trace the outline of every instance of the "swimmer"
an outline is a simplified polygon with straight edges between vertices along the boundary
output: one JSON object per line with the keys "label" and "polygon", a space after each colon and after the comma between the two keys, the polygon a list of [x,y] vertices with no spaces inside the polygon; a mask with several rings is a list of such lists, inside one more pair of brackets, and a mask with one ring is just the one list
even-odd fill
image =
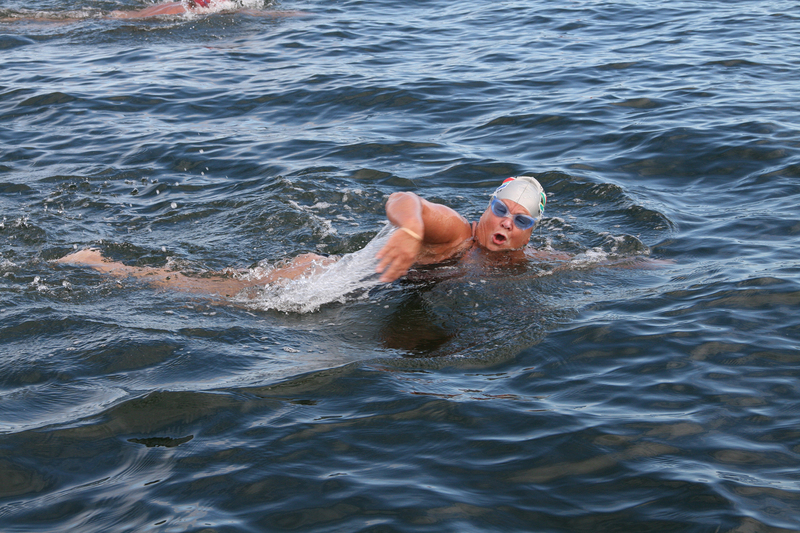
{"label": "swimmer", "polygon": [[[387,218],[397,229],[376,255],[379,262],[376,268],[381,282],[390,283],[407,274],[413,266],[433,265],[450,260],[463,258],[469,251],[477,248],[492,253],[512,252],[516,254],[519,261],[525,260],[525,254],[521,251],[527,244],[534,228],[543,215],[546,203],[545,192],[537,180],[527,176],[507,178],[492,194],[488,206],[477,222],[471,222],[449,207],[428,201],[411,192],[395,192],[389,198],[385,207]],[[249,279],[231,270],[197,277],[164,268],[146,267],[133,267],[109,260],[95,250],[87,249],[65,256],[56,262],[86,266],[113,276],[138,278],[159,287],[168,287],[191,292],[216,293],[227,296],[233,296],[246,289],[283,279],[293,279],[322,270],[337,259],[313,254],[304,254],[256,279]]]}
{"label": "swimmer", "polygon": [[[191,13],[201,13],[205,10],[211,9],[223,3],[224,0],[189,0],[187,1],[171,2],[159,4],[140,10],[130,11],[112,11],[109,18],[141,19],[163,16],[170,16],[181,15]],[[284,16],[295,16],[305,14],[301,12],[257,10],[246,9],[238,11],[253,15]]]}
{"label": "swimmer", "polygon": [[195,12],[199,8],[207,8],[216,3],[219,3],[218,0],[190,0],[187,2],[171,2],[159,4],[140,10],[132,11],[113,11],[109,14],[111,18],[147,18],[160,16],[179,15]]}
{"label": "swimmer", "polygon": [[[177,16],[187,14],[208,12],[212,9],[222,4],[225,0],[187,0],[157,4],[140,10],[126,11],[117,10],[113,11],[103,18],[123,19],[143,19],[164,16]],[[60,23],[83,19],[88,17],[77,17],[59,16],[54,14],[39,13],[35,16],[16,16],[0,18],[0,22],[56,22]],[[238,12],[256,16],[284,17],[308,15],[308,13],[297,11],[286,11],[243,9],[235,9]]]}
{"label": "swimmer", "polygon": [[536,179],[526,176],[507,178],[494,192],[486,209],[477,222],[470,223],[461,215],[447,206],[432,203],[410,192],[392,193],[386,205],[386,214],[390,222],[399,229],[376,255],[380,262],[377,268],[382,282],[391,282],[406,274],[411,266],[434,264],[461,256],[476,246],[492,252],[520,251],[528,242],[534,228],[543,215],[546,203],[546,196],[542,187]]}

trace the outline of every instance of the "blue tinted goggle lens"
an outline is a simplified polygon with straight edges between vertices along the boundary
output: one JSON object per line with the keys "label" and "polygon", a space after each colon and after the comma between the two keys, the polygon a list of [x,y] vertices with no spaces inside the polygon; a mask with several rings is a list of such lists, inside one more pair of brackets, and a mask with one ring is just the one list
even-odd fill
{"label": "blue tinted goggle lens", "polygon": [[511,216],[516,227],[522,230],[526,230],[532,227],[536,221],[533,217],[522,214],[510,215],[508,208],[503,202],[496,198],[493,198],[491,202],[491,210],[494,215],[503,218],[509,216]]}

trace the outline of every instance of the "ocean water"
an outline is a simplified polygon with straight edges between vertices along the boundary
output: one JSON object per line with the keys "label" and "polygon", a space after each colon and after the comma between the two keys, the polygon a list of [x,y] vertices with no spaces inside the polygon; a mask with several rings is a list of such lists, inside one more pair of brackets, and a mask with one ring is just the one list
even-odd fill
{"label": "ocean water", "polygon": [[[0,9],[0,526],[2,532],[262,532],[270,531],[468,532],[779,532],[800,530],[800,80],[800,3],[787,1],[414,1],[359,0],[226,3],[198,14],[143,20],[108,19],[111,10],[136,10],[151,5],[137,0],[4,0]],[[384,201],[393,191],[410,190],[477,220],[499,181],[519,173],[537,177],[548,193],[547,210],[531,241],[529,263],[505,268],[488,260],[423,270],[392,284],[380,284],[371,273],[385,226]],[[308,251],[347,257],[337,269],[245,299],[186,294],[53,261],[88,246],[128,264],[206,271],[230,267],[259,271]],[[568,260],[537,260],[535,249],[570,254]]]}

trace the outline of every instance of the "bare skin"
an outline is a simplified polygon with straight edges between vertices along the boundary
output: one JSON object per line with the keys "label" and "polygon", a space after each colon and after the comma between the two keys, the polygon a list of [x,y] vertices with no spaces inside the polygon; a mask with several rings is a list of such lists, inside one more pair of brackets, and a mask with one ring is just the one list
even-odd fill
{"label": "bare skin", "polygon": [[[212,8],[215,2],[211,0],[207,8],[197,5],[189,5],[183,2],[171,2],[155,5],[141,10],[129,11],[111,11],[110,18],[140,19],[164,16],[170,16],[181,15],[189,13],[202,13]],[[279,17],[300,16],[307,13],[296,11],[281,11],[253,10],[249,9],[236,11],[254,15]]]}
{"label": "bare skin", "polygon": [[[511,216],[515,214],[530,214],[525,208],[510,200],[502,200],[509,209],[510,216],[497,217],[488,207],[478,221],[471,224],[454,210],[444,205],[432,203],[410,192],[399,192],[391,195],[386,205],[387,219],[398,228],[375,257],[380,260],[376,270],[380,275],[380,282],[391,282],[405,275],[412,266],[437,264],[451,259],[464,257],[466,253],[477,246],[490,252],[504,252],[520,250],[518,260],[523,261],[527,258],[521,250],[528,242],[533,228],[521,230],[514,225]],[[130,277],[142,280],[156,287],[171,288],[188,292],[218,294],[231,297],[245,290],[280,280],[294,279],[317,272],[337,260],[313,254],[305,254],[297,257],[287,264],[268,272],[258,279],[251,279],[231,270],[194,277],[176,271],[153,267],[134,267],[107,259],[97,250],[85,249],[66,256],[56,262],[67,264],[83,265],[118,278]]]}
{"label": "bare skin", "polygon": [[128,11],[113,11],[109,14],[111,18],[146,18],[171,15],[179,15],[195,11],[181,2],[170,2],[151,6],[142,10]]}
{"label": "bare skin", "polygon": [[[123,11],[119,10],[112,11],[106,18],[121,19],[143,19],[167,16],[178,16],[188,14],[200,14],[207,13],[214,9],[213,0],[211,0],[208,7],[203,7],[199,5],[192,5],[182,2],[169,2],[150,6],[140,10]],[[53,15],[51,16],[28,16],[0,18],[0,22],[44,22],[63,23],[80,19]],[[246,9],[236,9],[236,12],[243,13],[254,16],[283,17],[300,16],[307,15],[307,12]]]}
{"label": "bare skin", "polygon": [[[376,256],[381,261],[376,269],[381,275],[381,282],[391,282],[406,274],[413,265],[436,264],[461,255],[476,245],[493,252],[497,252],[521,249],[529,240],[533,229],[521,230],[513,224],[511,216],[497,217],[488,207],[478,221],[471,224],[462,216],[447,206],[432,203],[410,192],[399,192],[391,195],[386,205],[387,217],[392,224],[400,228],[407,228],[410,232],[398,230]],[[510,200],[501,200],[509,209],[510,214],[530,214],[524,207]]]}
{"label": "bare skin", "polygon": [[86,266],[117,278],[135,278],[159,288],[170,288],[186,292],[196,293],[217,294],[227,297],[232,297],[247,289],[258,287],[280,280],[290,280],[319,271],[337,259],[309,253],[298,256],[289,263],[266,273],[262,277],[254,278],[246,277],[233,270],[211,273],[202,277],[189,276],[177,271],[155,267],[135,267],[105,258],[97,249],[84,249],[66,256],[56,261],[56,263]]}

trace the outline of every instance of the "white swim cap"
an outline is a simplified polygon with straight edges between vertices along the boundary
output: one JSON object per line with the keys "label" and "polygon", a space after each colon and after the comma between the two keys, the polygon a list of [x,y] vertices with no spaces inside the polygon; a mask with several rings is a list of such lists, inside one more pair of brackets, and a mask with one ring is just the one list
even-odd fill
{"label": "white swim cap", "polygon": [[492,196],[501,199],[507,199],[515,202],[521,205],[527,209],[532,217],[538,220],[543,214],[546,203],[546,196],[543,188],[535,178],[527,176],[519,176],[506,179],[494,192]]}

